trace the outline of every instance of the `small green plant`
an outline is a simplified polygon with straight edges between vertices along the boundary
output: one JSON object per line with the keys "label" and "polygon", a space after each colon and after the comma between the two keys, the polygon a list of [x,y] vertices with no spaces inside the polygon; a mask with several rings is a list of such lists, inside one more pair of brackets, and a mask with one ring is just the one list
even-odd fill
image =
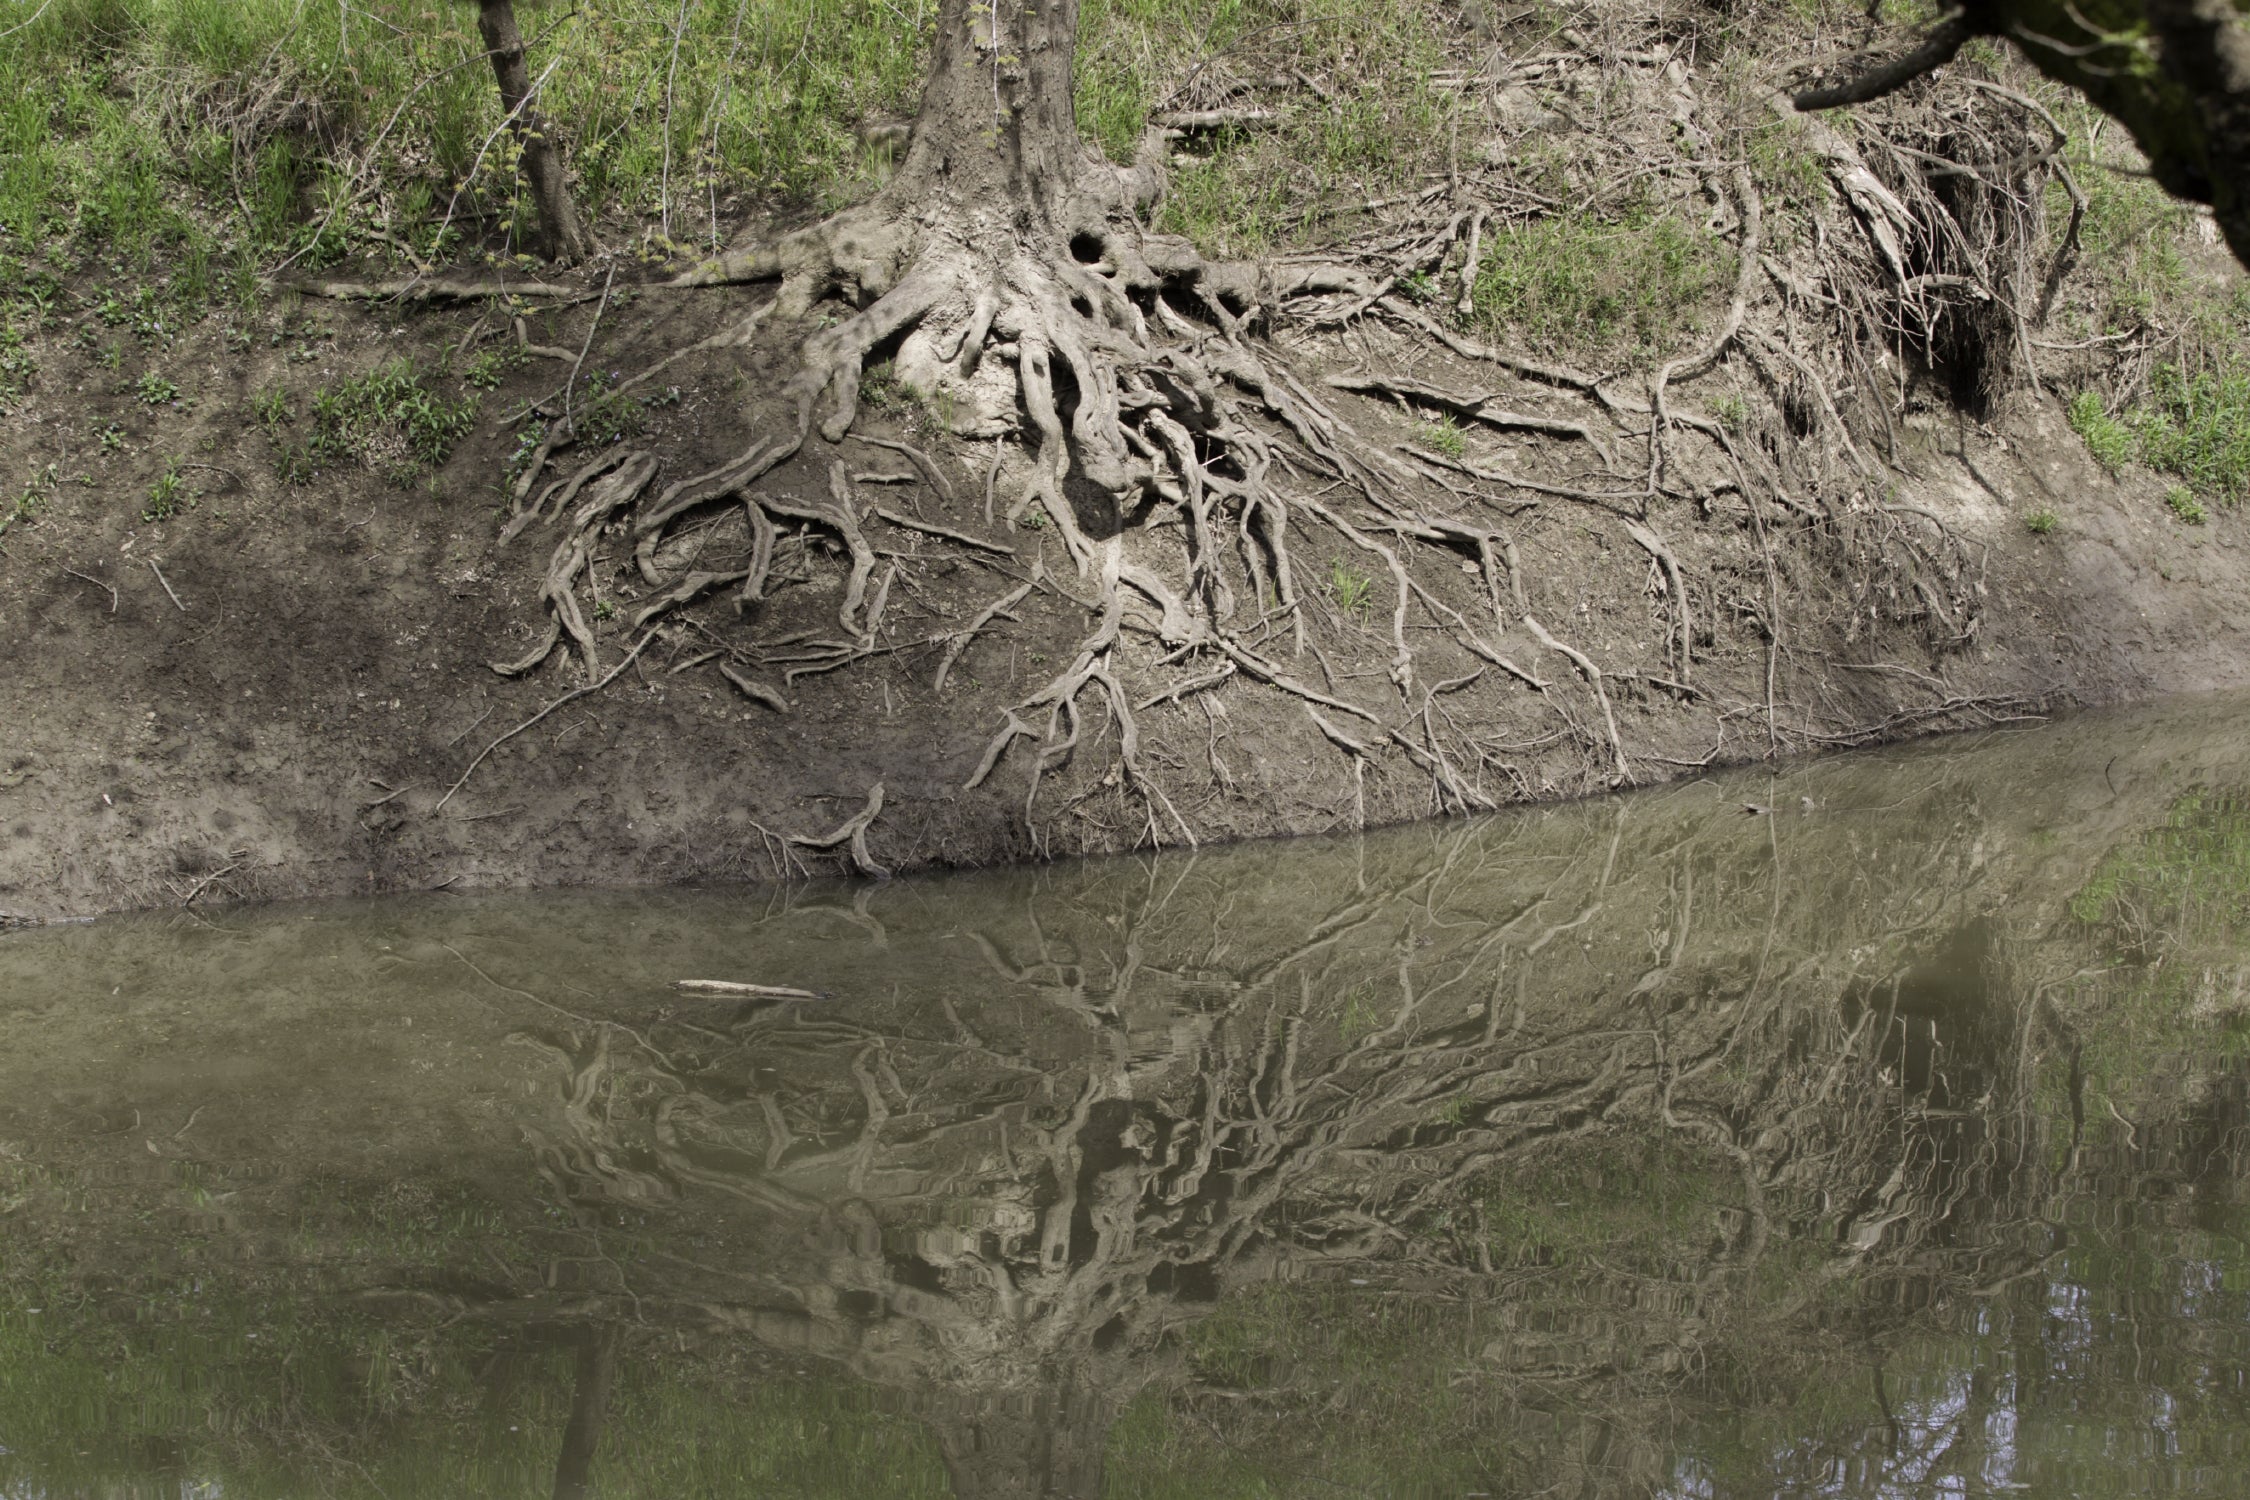
{"label": "small green plant", "polygon": [[472,361],[462,375],[464,383],[479,390],[489,391],[497,388],[509,374],[523,367],[529,357],[518,347],[510,345],[482,352]]}
{"label": "small green plant", "polygon": [[598,371],[587,380],[585,393],[575,405],[571,414],[573,430],[580,439],[595,447],[607,446],[640,432],[645,424],[645,406],[643,402],[616,390],[617,371]]}
{"label": "small green plant", "polygon": [[105,455],[122,451],[124,447],[124,432],[119,424],[111,422],[96,430],[96,435],[101,453]]}
{"label": "small green plant", "polygon": [[2184,485],[2173,485],[2166,491],[2165,502],[2177,519],[2188,525],[2202,525],[2207,518],[2207,513],[2192,491]]}
{"label": "small green plant", "polygon": [[1743,397],[1737,394],[1728,394],[1711,403],[1710,414],[1730,432],[1740,432],[1747,424],[1750,413],[1749,405]]}
{"label": "small green plant", "polygon": [[37,368],[36,360],[23,346],[23,335],[12,326],[0,325],[0,415],[7,414],[26,387]]}
{"label": "small green plant", "polygon": [[180,394],[177,384],[153,371],[147,371],[141,376],[134,386],[134,394],[143,404],[154,406],[166,404],[175,401]]}
{"label": "small green plant", "polygon": [[1370,604],[1373,579],[1352,569],[1340,555],[1332,558],[1329,582],[1339,609],[1346,615],[1356,616],[1364,613]]}
{"label": "small green plant", "polygon": [[2107,413],[2100,398],[2089,390],[2074,396],[2067,405],[2067,418],[2072,429],[2080,435],[2093,457],[2113,472],[2121,468],[2131,458],[2134,445],[2131,429]]}
{"label": "small green plant", "polygon": [[0,513],[0,536],[11,527],[36,520],[49,506],[58,481],[57,466],[52,462],[35,471],[20,494],[5,513]]}
{"label": "small green plant", "polygon": [[1419,422],[1414,429],[1415,438],[1429,449],[1456,459],[1463,457],[1466,451],[1465,434],[1452,421],[1445,419]]}
{"label": "small green plant", "polygon": [[308,443],[301,441],[288,441],[281,438],[277,432],[269,432],[269,438],[273,444],[276,473],[283,482],[295,486],[309,484],[317,475],[319,467],[313,456]]}
{"label": "small green plant", "polygon": [[508,456],[504,463],[505,470],[511,480],[519,476],[532,459],[544,441],[546,433],[545,424],[536,422],[528,425],[518,434],[516,447]]}
{"label": "small green plant", "polygon": [[454,444],[473,427],[478,403],[474,396],[455,402],[447,402],[425,387],[419,387],[398,403],[393,416],[405,429],[409,443],[418,457],[430,464],[442,463]]}
{"label": "small green plant", "polygon": [[2049,508],[2042,507],[2026,513],[2023,519],[2027,530],[2035,536],[2046,536],[2055,530],[2059,520],[2056,512]]}
{"label": "small green plant", "polygon": [[169,463],[151,486],[147,503],[141,511],[141,519],[145,522],[155,523],[171,518],[183,507],[184,484],[179,463],[175,460]]}
{"label": "small green plant", "polygon": [[899,409],[913,404],[917,399],[915,393],[898,378],[893,364],[887,361],[869,367],[861,386],[861,399],[863,404],[874,410]]}
{"label": "small green plant", "polygon": [[294,422],[294,410],[287,391],[282,386],[274,385],[266,388],[253,399],[253,412],[260,425],[270,432],[275,428]]}
{"label": "small green plant", "polygon": [[[433,392],[403,357],[313,393],[309,406],[314,429],[305,446],[304,459],[312,467],[357,462],[377,463],[395,482],[411,479],[417,463],[434,466],[444,462],[454,444],[472,428],[481,402],[475,393],[452,402]],[[267,434],[277,451],[288,447],[272,425]]]}
{"label": "small green plant", "polygon": [[96,363],[103,368],[114,370],[120,367],[123,353],[120,341],[112,340],[102,347],[100,351],[95,357]]}
{"label": "small green plant", "polygon": [[1027,529],[1040,530],[1047,524],[1047,517],[1043,509],[1037,505],[1033,505],[1026,512],[1023,519],[1023,524]]}

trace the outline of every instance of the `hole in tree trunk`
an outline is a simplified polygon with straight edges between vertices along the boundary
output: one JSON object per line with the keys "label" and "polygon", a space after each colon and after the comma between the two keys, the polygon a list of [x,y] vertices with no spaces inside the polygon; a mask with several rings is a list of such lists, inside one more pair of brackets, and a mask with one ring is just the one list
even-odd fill
{"label": "hole in tree trunk", "polygon": [[[1063,499],[1069,504],[1080,531],[1093,540],[1104,540],[1119,533],[1124,523],[1116,497],[1091,479],[1083,469],[1076,442],[1068,445],[1067,465],[1062,481]],[[1051,379],[1057,413],[1067,434],[1072,430],[1081,392],[1074,373],[1066,361],[1058,357],[1050,362]]]}
{"label": "hole in tree trunk", "polygon": [[1091,265],[1101,262],[1104,255],[1104,246],[1101,238],[1091,233],[1083,231],[1072,236],[1069,247],[1072,258],[1080,264]]}

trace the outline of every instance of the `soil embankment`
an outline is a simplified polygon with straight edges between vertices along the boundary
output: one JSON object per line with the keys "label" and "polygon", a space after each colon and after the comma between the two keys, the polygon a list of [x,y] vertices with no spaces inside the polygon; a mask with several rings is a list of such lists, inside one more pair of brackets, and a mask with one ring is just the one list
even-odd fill
{"label": "soil embankment", "polygon": [[[1240,675],[1221,692],[1141,709],[1142,754],[1166,785],[1178,821],[1122,789],[1089,709],[1080,753],[1051,767],[1027,816],[1028,746],[966,792],[998,725],[1084,634],[1072,571],[1051,533],[985,523],[989,447],[951,450],[919,431],[912,410],[885,426],[935,453],[951,501],[894,453],[849,439],[839,448],[869,506],[992,540],[1007,556],[871,519],[879,547],[903,563],[876,652],[840,670],[787,678],[789,649],[767,643],[754,669],[786,685],[783,712],[743,696],[701,655],[730,641],[700,622],[652,641],[624,668],[489,752],[492,742],[588,681],[573,662],[510,681],[491,670],[536,631],[548,535],[539,528],[502,545],[505,500],[492,487],[509,435],[480,429],[431,486],[402,491],[360,471],[297,487],[273,479],[248,404],[296,349],[341,366],[443,335],[439,314],[403,329],[323,308],[325,333],[243,360],[206,348],[198,406],[166,419],[206,467],[186,470],[202,497],[161,521],[142,518],[128,440],[7,540],[0,568],[0,912],[34,920],[153,905],[427,888],[768,878],[842,856],[784,841],[834,830],[884,787],[867,848],[889,870],[1233,838],[1315,832],[1460,808],[1410,749],[1346,751],[1299,701]],[[1948,421],[1907,432],[1896,504],[1938,517],[1974,557],[1975,635],[1939,650],[1855,619],[1845,560],[1803,538],[1779,538],[1789,590],[1774,652],[1756,620],[1728,619],[1729,584],[1759,567],[1758,539],[1743,524],[1670,528],[1698,621],[1691,685],[1674,690],[1663,578],[1617,520],[1566,502],[1527,510],[1513,532],[1527,605],[1599,666],[1631,781],[1659,781],[1716,763],[2250,681],[2250,555],[2233,512],[2191,529],[2170,522],[2149,484],[2114,481],[2092,463],[2051,405],[2026,399],[1995,431]],[[1488,763],[1452,772],[1492,802],[1583,794],[1619,781],[1589,681],[1521,637],[1498,641],[1547,683],[1542,692],[1496,669],[1428,698],[1384,684],[1391,582],[1358,574],[1339,549],[1303,649],[1278,634],[1270,655],[1346,702],[1388,695],[1396,723],[1411,729],[1420,709],[1469,727]],[[758,632],[765,642],[817,637],[843,581],[805,536]],[[90,365],[50,372],[48,397],[22,413],[7,446],[36,449],[40,423],[153,422],[129,401],[102,397]],[[713,364],[667,417],[676,442],[722,451],[730,429],[727,371]],[[947,638],[1021,581],[1038,580],[1001,628],[978,636],[934,689]],[[632,598],[596,594],[608,675],[629,648]],[[640,332],[659,344],[722,295],[755,304],[746,292],[680,298]],[[1174,682],[1152,638],[1126,692],[1142,705]],[[783,479],[817,494],[825,451]],[[2043,536],[2022,523],[2033,507],[2067,518]]]}
{"label": "soil embankment", "polygon": [[[2250,568],[2233,344],[2239,275],[2203,219],[2141,196],[2090,130],[2005,82],[1939,80],[1836,125],[1776,113],[1753,46],[1616,7],[1608,32],[1476,41],[1439,93],[1460,103],[1441,172],[1305,219],[1307,243],[1249,264],[1210,184],[1281,173],[1319,134],[1202,132],[1193,109],[1257,96],[1330,131],[1330,87],[1234,54],[1183,70],[1172,199],[1113,203],[1095,232],[1048,245],[1044,324],[999,298],[930,295],[853,344],[891,297],[831,266],[817,286],[659,285],[686,268],[620,256],[445,302],[247,290],[227,309],[183,276],[52,246],[12,267],[0,481],[0,921],[140,907],[414,889],[776,878],[810,870],[889,871],[1336,830],[1645,784],[1719,766],[2250,682]],[[368,231],[323,277],[397,279],[412,251]],[[454,284],[514,270],[489,252]]]}

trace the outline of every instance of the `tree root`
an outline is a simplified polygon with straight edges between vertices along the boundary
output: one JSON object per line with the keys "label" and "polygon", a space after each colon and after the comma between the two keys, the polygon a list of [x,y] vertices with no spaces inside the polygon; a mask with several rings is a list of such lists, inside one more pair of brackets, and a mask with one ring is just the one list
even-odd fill
{"label": "tree root", "polygon": [[[766,322],[800,330],[798,361],[753,440],[727,461],[654,487],[652,458],[607,452],[538,487],[549,454],[571,443],[568,390],[530,408],[552,419],[503,536],[570,514],[540,594],[553,620],[541,648],[499,670],[528,672],[567,640],[592,680],[601,673],[579,587],[591,581],[596,539],[630,508],[631,561],[645,593],[629,624],[642,631],[725,590],[748,618],[835,541],[844,557],[836,622],[733,657],[718,670],[737,691],[780,713],[796,680],[927,647],[933,693],[1039,588],[1090,615],[1064,667],[999,714],[961,785],[983,787],[1014,757],[1035,848],[1041,789],[1093,744],[1115,760],[1072,770],[1063,808],[1099,827],[1119,827],[1100,794],[1137,799],[1149,841],[1194,833],[1157,780],[1182,762],[1144,734],[1145,715],[1194,696],[1213,719],[1242,698],[1297,700],[1322,741],[1351,758],[1357,820],[1366,823],[1366,774],[1404,760],[1440,812],[1490,807],[1492,774],[1534,785],[1508,756],[1526,746],[1576,740],[1583,773],[1622,786],[1635,779],[1605,671],[1540,623],[1510,517],[1554,517],[1565,500],[1616,518],[1662,584],[1660,653],[1619,662],[1614,675],[1721,706],[1744,618],[1762,632],[1770,729],[1782,646],[1770,520],[1845,550],[1847,588],[1895,587],[1941,641],[1974,630],[1958,550],[1911,529],[1870,498],[1876,478],[1821,375],[1752,325],[1757,272],[1770,268],[1758,192],[1741,169],[1720,178],[1708,136],[1687,122],[1717,213],[1735,203],[1737,264],[1731,301],[1711,337],[1637,381],[1526,359],[1470,337],[1391,291],[1401,276],[1433,266],[1470,309],[1488,220],[1519,212],[1433,191],[1413,196],[1414,220],[1357,266],[1308,259],[1258,267],[1220,265],[1143,223],[1147,161],[1125,170],[1088,159],[1065,191],[999,206],[906,186],[779,242],[706,261],[671,286],[778,279],[781,292],[740,323],[671,357],[748,342]],[[986,535],[923,516],[921,493],[871,506],[839,454],[814,445],[857,440],[908,460],[865,482],[920,478],[949,511],[960,502],[938,449],[860,430],[862,384],[877,359],[922,403],[914,422],[993,446],[985,480]],[[1261,333],[1279,318],[1351,329],[1346,338],[1418,337],[1547,389],[1525,399],[1421,374],[1308,375]],[[1825,458],[1674,406],[1675,393],[1732,359],[1803,387],[1802,403],[1850,465],[1843,500]],[[1450,416],[1530,441],[1522,467],[1405,444],[1387,452],[1355,431],[1338,392]],[[1702,568],[1671,507],[1695,504],[1706,515],[1738,495],[1766,563],[1765,600],[1720,595],[1725,565],[1690,579],[1675,542]],[[1365,640],[1301,564],[1308,526],[1381,563],[1376,640],[1387,683],[1362,686]],[[1903,285],[1914,215],[1832,130],[1816,125],[1814,142]],[[916,607],[926,560],[974,561],[1014,580],[968,621],[885,629],[886,612]],[[1508,639],[1514,622],[1585,681],[1600,714],[1589,724],[1577,696]],[[1496,691],[1564,727],[1536,738],[1487,726]],[[1586,482],[1572,471],[1619,474],[1618,445],[1646,440],[1646,475]],[[861,869],[871,810],[809,848],[851,844]],[[735,538],[737,505],[745,548],[697,566],[713,528]],[[809,495],[800,462],[827,468],[825,495]],[[1606,549],[1616,527],[1569,525]],[[1211,754],[1212,786],[1223,793],[1232,777]]]}
{"label": "tree root", "polygon": [[620,661],[605,674],[581,687],[561,695],[524,721],[491,741],[471,761],[461,775],[431,809],[433,815],[441,810],[466,783],[488,756],[501,745],[530,729],[560,708],[605,687],[637,659],[649,643],[656,638],[656,632],[651,631],[641,637]]}
{"label": "tree root", "polygon": [[[631,453],[599,479],[572,520],[569,531],[557,546],[539,593],[553,616],[543,640],[521,659],[491,665],[502,676],[520,676],[542,664],[566,636],[577,646],[589,679],[599,675],[595,635],[576,599],[576,582],[588,570],[596,538],[612,516],[635,501],[657,472],[657,460],[651,453]],[[608,467],[599,460],[588,469],[597,470]],[[583,483],[584,471],[573,478]]]}
{"label": "tree root", "polygon": [[854,866],[863,874],[879,879],[890,879],[890,871],[873,860],[866,842],[867,830],[883,808],[884,785],[879,780],[871,786],[862,809],[830,833],[823,835],[790,835],[787,843],[798,847],[828,849],[848,844],[848,852]]}
{"label": "tree root", "polygon": [[1577,668],[1594,692],[1601,710],[1609,748],[1614,759],[1616,784],[1631,784],[1633,779],[1600,668],[1586,655],[1553,636],[1533,617],[1527,614],[1522,619],[1526,627],[1542,645],[1566,658]]}
{"label": "tree root", "polygon": [[949,673],[982,630],[996,618],[1010,617],[1007,612],[1029,595],[1033,586],[1027,583],[993,601],[982,610],[965,629],[955,634],[946,646],[932,683],[932,692],[942,693]]}

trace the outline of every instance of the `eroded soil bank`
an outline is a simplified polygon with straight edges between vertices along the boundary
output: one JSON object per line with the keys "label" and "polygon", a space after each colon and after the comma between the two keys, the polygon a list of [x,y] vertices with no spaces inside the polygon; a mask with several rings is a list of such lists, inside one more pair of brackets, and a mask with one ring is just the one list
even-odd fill
{"label": "eroded soil bank", "polygon": [[[980,787],[964,790],[1006,718],[1086,633],[1078,580],[1052,530],[987,518],[988,484],[1007,485],[1012,449],[952,441],[910,400],[880,410],[859,431],[920,446],[945,488],[890,448],[812,443],[773,486],[818,497],[840,459],[892,589],[872,649],[839,668],[788,678],[802,644],[830,635],[844,576],[814,528],[779,539],[771,597],[745,617],[727,597],[647,638],[630,628],[641,597],[622,536],[597,558],[592,603],[606,683],[492,744],[590,680],[565,657],[513,681],[491,670],[538,635],[551,524],[503,542],[510,429],[484,422],[430,481],[402,490],[361,466],[285,484],[251,403],[278,376],[433,359],[467,315],[373,313],[307,299],[240,333],[193,333],[170,368],[193,374],[194,403],[160,410],[121,392],[91,349],[63,350],[0,441],[11,471],[91,423],[120,434],[5,540],[0,584],[0,913],[34,921],[136,907],[410,889],[754,879],[843,866],[847,852],[784,844],[835,829],[884,788],[866,847],[889,870],[1318,831],[1662,780],[1714,765],[2250,682],[2250,559],[2235,512],[2179,526],[2149,479],[2114,479],[2088,459],[2054,403],[2027,395],[1993,428],[1930,415],[1900,431],[1892,510],[1952,532],[1965,559],[1951,604],[1921,616],[1860,590],[1848,528],[1759,529],[1739,506],[1659,500],[1650,522],[1671,540],[1692,611],[1691,683],[1679,683],[1674,591],[1620,514],[1532,493],[1511,507],[1508,620],[1528,614],[1600,668],[1617,748],[1590,678],[1525,635],[1450,625],[1486,608],[1487,581],[1466,561],[1452,599],[1416,586],[1407,626],[1429,658],[1408,687],[1387,680],[1398,591],[1364,560],[1317,539],[1302,550],[1305,637],[1276,620],[1259,648],[1302,689],[1371,707],[1383,724],[1344,720],[1243,671],[1212,687],[1171,664],[1155,623],[1128,614],[1125,692],[1170,811],[1121,783],[1098,706],[1032,791],[1031,745],[1016,744]],[[677,365],[678,403],[648,408],[648,433],[681,468],[734,451],[745,431],[736,390],[786,356],[782,345],[711,351]],[[620,368],[680,348],[769,295],[743,290],[647,293],[612,317]],[[162,451],[193,452],[182,503],[157,520],[144,494]],[[956,654],[942,691],[933,682],[960,630],[1026,584],[1025,595]],[[723,512],[679,545],[740,551],[746,523]],[[1372,399],[1347,409],[1363,431],[1408,430],[1408,417]],[[1162,519],[1124,532],[1125,555],[1179,543]],[[718,668],[781,686],[782,710],[742,695]],[[1477,374],[1424,360],[1422,379],[1464,386]],[[1543,683],[1536,688],[1463,648],[1470,639]],[[538,364],[510,378],[532,395],[559,370]],[[883,513],[987,542],[991,551],[884,519]],[[1478,747],[1439,770],[1426,746]],[[2062,518],[2042,535],[2022,519],[2041,508]]]}
{"label": "eroded soil bank", "polygon": [[[1600,28],[1495,34],[1466,15],[1357,128],[1337,92],[1367,83],[1372,41],[1305,70],[1292,32],[1181,62],[1171,105],[1080,161],[1054,133],[1085,213],[1031,230],[966,169],[913,177],[829,221],[821,264],[784,284],[679,286],[674,278],[780,263],[765,206],[733,215],[726,254],[702,263],[630,216],[600,223],[605,253],[531,283],[503,244],[400,240],[387,217],[265,257],[240,243],[230,295],[191,257],[49,207],[79,238],[10,232],[0,283],[0,921],[38,921],[126,908],[438,888],[636,884],[962,865],[1351,828],[1601,792],[1744,763],[2250,682],[2250,557],[2236,500],[2250,488],[2250,299],[2210,220],[2163,201],[2097,121],[1998,51],[1845,119],[1796,116],[1774,91],[1812,45],[1793,8],[1755,23],[1600,5]],[[954,275],[915,245],[1039,274]]]}

